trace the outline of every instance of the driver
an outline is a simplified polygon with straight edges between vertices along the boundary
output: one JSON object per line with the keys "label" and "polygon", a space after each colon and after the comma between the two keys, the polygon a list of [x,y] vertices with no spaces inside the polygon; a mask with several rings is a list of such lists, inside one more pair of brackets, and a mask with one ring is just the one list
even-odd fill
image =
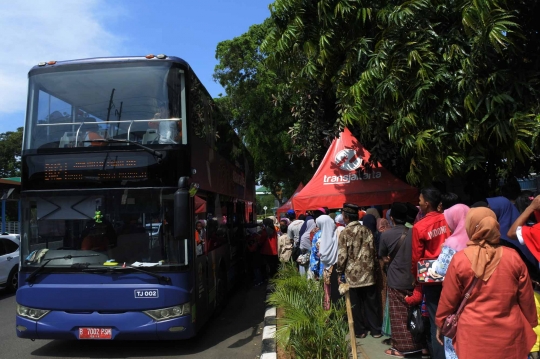
{"label": "driver", "polygon": [[108,250],[108,249],[116,246],[117,237],[113,227],[110,222],[101,219],[101,212],[96,210],[96,217],[92,220],[88,222],[81,236],[83,239],[81,245],[81,250],[90,250],[103,252]]}

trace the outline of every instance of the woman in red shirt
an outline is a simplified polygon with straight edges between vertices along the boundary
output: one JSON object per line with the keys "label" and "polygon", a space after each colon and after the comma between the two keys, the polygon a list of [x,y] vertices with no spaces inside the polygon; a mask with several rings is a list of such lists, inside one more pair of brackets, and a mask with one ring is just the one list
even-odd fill
{"label": "woman in red shirt", "polygon": [[269,268],[269,275],[271,279],[277,272],[279,262],[277,254],[277,231],[271,218],[265,218],[263,221],[264,228],[261,234],[261,247],[260,252],[263,256],[264,260],[266,264]]}

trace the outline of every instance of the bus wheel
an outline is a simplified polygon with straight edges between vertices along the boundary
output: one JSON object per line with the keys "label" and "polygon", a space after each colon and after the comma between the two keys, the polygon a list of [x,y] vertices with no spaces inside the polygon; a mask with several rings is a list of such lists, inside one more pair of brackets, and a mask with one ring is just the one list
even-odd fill
{"label": "bus wheel", "polygon": [[10,292],[14,292],[17,290],[18,286],[18,266],[15,266],[11,271],[8,277],[7,286],[7,290]]}
{"label": "bus wheel", "polygon": [[223,310],[225,307],[226,302],[227,298],[227,278],[226,274],[224,270],[221,270],[217,281],[216,296],[216,314],[220,314]]}

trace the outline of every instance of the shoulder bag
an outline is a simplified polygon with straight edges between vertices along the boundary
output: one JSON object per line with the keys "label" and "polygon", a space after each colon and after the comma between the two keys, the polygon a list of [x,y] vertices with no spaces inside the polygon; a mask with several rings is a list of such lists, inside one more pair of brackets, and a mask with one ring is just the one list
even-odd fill
{"label": "shoulder bag", "polygon": [[396,245],[392,251],[388,256],[389,260],[385,261],[383,269],[386,274],[388,270],[390,265],[390,264],[393,260],[397,254],[402,245],[403,244],[409,229],[406,227],[400,237]]}
{"label": "shoulder bag", "polygon": [[455,338],[457,330],[457,326],[459,318],[473,289],[478,280],[476,276],[465,294],[460,306],[456,312],[456,313],[449,315],[445,320],[441,329],[441,333],[446,337],[453,339]]}

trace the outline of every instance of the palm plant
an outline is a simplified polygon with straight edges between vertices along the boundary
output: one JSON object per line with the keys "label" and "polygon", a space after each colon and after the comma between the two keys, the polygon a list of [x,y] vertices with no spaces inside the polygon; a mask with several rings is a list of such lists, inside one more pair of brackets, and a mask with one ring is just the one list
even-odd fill
{"label": "palm plant", "polygon": [[270,295],[268,303],[284,310],[284,316],[278,320],[278,328],[276,335],[278,344],[287,349],[294,351],[296,358],[303,359],[336,359],[346,358],[348,354],[348,345],[345,338],[348,331],[347,322],[343,319],[345,315],[343,301],[329,310],[323,310],[323,301],[324,293],[321,282],[306,279],[298,274],[294,264],[285,264],[280,270],[277,277],[273,280],[274,292]]}

